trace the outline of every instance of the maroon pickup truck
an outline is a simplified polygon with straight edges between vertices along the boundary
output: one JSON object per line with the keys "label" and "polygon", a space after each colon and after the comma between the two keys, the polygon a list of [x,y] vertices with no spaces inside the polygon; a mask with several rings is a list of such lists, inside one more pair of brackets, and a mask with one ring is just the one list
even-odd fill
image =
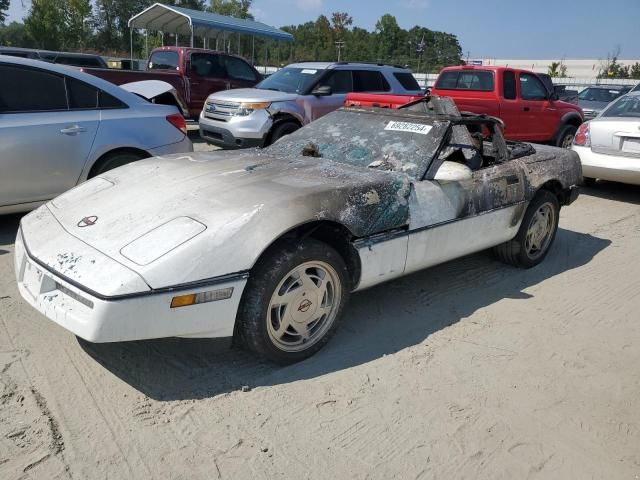
{"label": "maroon pickup truck", "polygon": [[161,80],[173,85],[188,107],[189,116],[193,118],[198,117],[208,96],[212,93],[225,89],[246,88],[252,87],[263,78],[250,64],[240,57],[221,52],[203,49],[180,47],[160,47],[151,52],[146,71],[88,68],[82,68],[84,72],[97,76],[118,85],[137,81],[150,80]]}

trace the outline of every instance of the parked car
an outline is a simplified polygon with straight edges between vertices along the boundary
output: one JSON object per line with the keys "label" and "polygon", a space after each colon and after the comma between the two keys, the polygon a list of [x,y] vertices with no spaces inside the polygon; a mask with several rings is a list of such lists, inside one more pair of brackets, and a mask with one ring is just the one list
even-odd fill
{"label": "parked car", "polygon": [[459,110],[491,115],[502,119],[505,125],[505,137],[510,140],[516,140],[548,143],[566,148],[570,147],[574,135],[583,120],[582,110],[575,105],[559,100],[557,94],[549,90],[539,76],[534,72],[504,67],[476,66],[457,66],[443,68],[432,90],[433,95],[447,96],[453,99]]}
{"label": "parked car", "polygon": [[269,145],[284,136],[342,106],[348,92],[383,92],[391,94],[422,95],[419,85],[409,70],[391,65],[338,62],[305,62],[290,65],[271,75],[253,88],[217,92],[209,96],[199,119],[201,137],[208,142],[226,148],[243,148]]}
{"label": "parked car", "polygon": [[572,149],[579,155],[581,159],[585,183],[591,185],[598,179],[640,185],[640,91],[630,93],[615,100],[596,118],[581,125],[575,137]]}
{"label": "parked car", "polygon": [[116,167],[150,156],[192,151],[192,145],[186,134],[185,120],[175,107],[151,103],[137,95],[104,81],[67,66],[51,64],[36,60],[0,56],[0,209],[0,214],[29,210],[47,201],[83,181]]}
{"label": "parked car", "polygon": [[[333,334],[350,293],[474,252],[494,247],[499,259],[524,268],[538,265],[550,250],[557,230],[560,207],[574,201],[581,175],[579,157],[569,150],[504,141],[497,118],[459,115],[450,99],[431,98],[404,109],[339,109],[263,149],[192,154],[189,162],[178,156],[144,160],[104,174],[60,196],[22,219],[15,246],[15,271],[22,298],[49,318],[89,342],[110,342],[174,336],[199,337],[236,337],[237,342],[278,363],[298,362],[319,350]],[[489,132],[487,137],[472,136],[469,129]]]}
{"label": "parked car", "polygon": [[107,62],[100,56],[95,54],[79,53],[63,52],[43,50],[0,46],[0,55],[13,56],[23,58],[28,58],[46,61],[52,63],[56,63],[79,67],[108,68]]}
{"label": "parked car", "polygon": [[221,52],[203,49],[182,47],[162,47],[152,50],[146,71],[114,69],[83,69],[84,72],[97,76],[118,85],[145,80],[160,80],[172,84],[188,106],[190,118],[198,118],[206,99],[211,93],[229,89],[251,87],[258,83],[263,77],[247,62],[243,58]]}
{"label": "parked car", "polygon": [[585,119],[591,119],[596,117],[610,103],[617,98],[627,93],[631,90],[632,86],[611,86],[603,85],[601,86],[590,86],[582,90],[578,95],[578,105],[582,108]]}

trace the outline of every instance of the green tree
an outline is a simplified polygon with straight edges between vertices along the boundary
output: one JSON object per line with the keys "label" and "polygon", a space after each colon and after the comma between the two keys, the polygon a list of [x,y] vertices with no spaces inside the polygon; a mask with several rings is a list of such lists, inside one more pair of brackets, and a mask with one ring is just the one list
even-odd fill
{"label": "green tree", "polygon": [[35,47],[33,40],[29,35],[25,26],[23,23],[19,23],[14,21],[7,25],[0,25],[0,45],[29,48]]}
{"label": "green tree", "polygon": [[10,0],[0,0],[0,24],[4,24],[5,21],[7,17],[7,13],[10,5]]}
{"label": "green tree", "polygon": [[636,79],[640,79],[640,63],[638,62],[637,62],[630,66],[629,77],[629,78]]}
{"label": "green tree", "polygon": [[[129,52],[130,36],[130,31],[128,25],[128,20],[134,15],[140,12],[145,8],[152,4],[152,0],[95,0],[95,26],[97,34],[94,39],[96,45],[100,50],[124,55]],[[142,41],[140,37],[136,36],[136,44],[133,49],[139,54],[142,50]]]}
{"label": "green tree", "polygon": [[376,40],[378,44],[378,59],[381,61],[390,61],[394,56],[394,54],[399,53],[400,34],[401,30],[397,23],[396,18],[389,14],[384,14],[378,21],[375,26]]}
{"label": "green tree", "polygon": [[233,17],[247,19],[254,19],[253,15],[249,11],[253,0],[210,0],[210,6],[206,9],[211,12]]}
{"label": "green tree", "polygon": [[62,48],[63,42],[63,33],[64,15],[59,0],[32,0],[30,11],[25,21],[26,30],[33,40],[36,47],[43,49],[47,49],[58,50]]}
{"label": "green tree", "polygon": [[63,48],[68,49],[84,49],[86,46],[91,34],[91,25],[93,20],[90,0],[64,0],[61,4],[63,19],[64,23]]}
{"label": "green tree", "polygon": [[552,62],[548,67],[548,75],[553,78],[559,77],[559,71],[561,63],[559,62]]}

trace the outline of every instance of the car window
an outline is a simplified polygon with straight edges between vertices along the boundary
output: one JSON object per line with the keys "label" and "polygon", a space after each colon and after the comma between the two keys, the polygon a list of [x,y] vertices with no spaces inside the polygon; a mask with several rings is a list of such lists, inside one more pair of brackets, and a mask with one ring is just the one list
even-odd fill
{"label": "car window", "polygon": [[601,117],[629,117],[640,118],[640,96],[631,95],[633,96],[625,96],[621,97],[607,108],[601,115]]}
{"label": "car window", "polygon": [[505,99],[513,100],[516,99],[516,88],[515,73],[512,71],[505,71],[503,75],[503,95]]}
{"label": "car window", "polygon": [[322,81],[322,85],[330,86],[333,94],[341,94],[348,93],[353,91],[353,87],[352,72],[349,70],[336,70],[331,72],[327,78]]}
{"label": "car window", "polygon": [[179,64],[179,56],[177,52],[171,51],[158,51],[152,53],[149,61],[148,68],[152,70],[155,69],[167,69],[178,70]]}
{"label": "car window", "polygon": [[354,70],[353,75],[354,87],[353,91],[358,92],[379,92],[377,91],[385,92],[390,90],[390,86],[384,77],[381,72],[368,70]]}
{"label": "car window", "polygon": [[67,84],[69,100],[69,105],[70,109],[94,109],[98,107],[98,89],[86,83],[74,78],[67,77]]}
{"label": "car window", "polygon": [[225,57],[225,63],[227,75],[232,79],[252,81],[256,81],[256,75],[254,71],[247,63],[240,59],[233,57]]}
{"label": "car window", "polygon": [[397,79],[404,89],[411,91],[415,91],[420,90],[420,86],[415,78],[411,73],[407,72],[394,72],[393,76]]}
{"label": "car window", "polygon": [[118,99],[107,93],[101,90],[100,89],[98,96],[99,108],[104,109],[125,108],[129,107],[124,103]]}
{"label": "car window", "polygon": [[461,90],[489,91],[493,91],[494,87],[494,82],[493,73],[488,71],[454,71],[445,71],[439,76],[435,86],[438,89]]}
{"label": "car window", "polygon": [[606,88],[587,88],[579,94],[578,98],[585,101],[608,102],[612,101],[621,95],[621,92],[618,90],[610,90]]}
{"label": "car window", "polygon": [[60,76],[41,70],[16,66],[0,64],[0,112],[28,112],[68,110],[64,78]]}
{"label": "car window", "polygon": [[72,66],[92,68],[102,68],[106,66],[99,58],[95,57],[86,57],[66,56],[62,56],[58,55],[53,59],[53,63],[62,64]]}
{"label": "car window", "polygon": [[523,100],[545,100],[547,97],[547,93],[546,89],[540,80],[534,75],[527,73],[520,73],[520,95]]}
{"label": "car window", "polygon": [[191,68],[192,72],[201,77],[220,78],[226,78],[227,72],[221,56],[216,54],[202,53],[193,53],[191,56]]}

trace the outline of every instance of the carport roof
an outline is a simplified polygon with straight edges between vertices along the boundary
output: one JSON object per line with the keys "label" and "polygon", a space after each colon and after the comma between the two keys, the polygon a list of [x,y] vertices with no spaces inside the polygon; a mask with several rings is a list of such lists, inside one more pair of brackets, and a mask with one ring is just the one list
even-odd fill
{"label": "carport roof", "polygon": [[293,41],[293,36],[289,33],[263,23],[245,19],[241,19],[212,13],[156,3],[129,19],[128,25],[132,28],[136,28],[188,35],[193,34],[202,37],[215,37],[221,32],[232,32],[264,37],[280,40]]}

